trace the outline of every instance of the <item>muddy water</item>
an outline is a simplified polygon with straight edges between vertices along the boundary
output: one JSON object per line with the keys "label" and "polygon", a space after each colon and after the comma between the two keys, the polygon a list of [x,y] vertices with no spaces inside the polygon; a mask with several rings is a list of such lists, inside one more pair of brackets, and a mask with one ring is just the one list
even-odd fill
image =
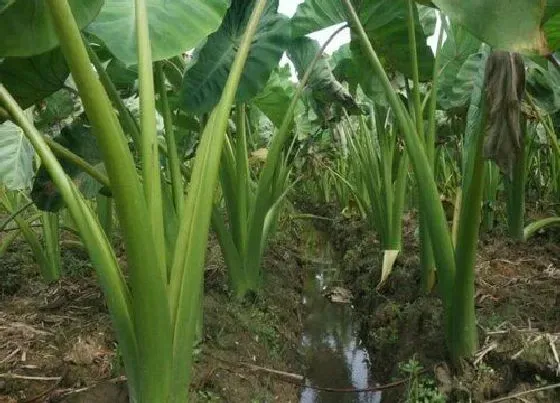
{"label": "muddy water", "polygon": [[[300,403],[379,403],[382,395],[378,392],[356,392],[350,390],[367,388],[373,386],[369,371],[370,358],[366,350],[360,343],[357,333],[357,323],[354,319],[351,305],[331,303],[323,294],[325,289],[337,285],[338,268],[335,263],[334,254],[324,234],[313,234],[307,253],[309,258],[313,263],[309,266],[309,271],[305,285],[303,301],[307,315],[305,320],[302,341],[306,362],[305,385],[301,390]],[[336,389],[338,391],[327,391],[323,388]]]}

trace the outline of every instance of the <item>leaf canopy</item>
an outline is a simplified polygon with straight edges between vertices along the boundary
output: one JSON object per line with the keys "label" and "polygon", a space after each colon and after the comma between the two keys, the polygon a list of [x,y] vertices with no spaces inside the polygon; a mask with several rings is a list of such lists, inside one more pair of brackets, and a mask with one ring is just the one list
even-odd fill
{"label": "leaf canopy", "polygon": [[[195,47],[207,36],[217,30],[229,6],[229,0],[146,0],[148,11],[150,37],[152,45],[152,56],[155,61],[170,58]],[[106,0],[105,5],[99,15],[87,30],[101,39],[115,56],[126,64],[137,64],[137,49],[135,29],[135,9],[131,0]]]}
{"label": "leaf canopy", "polygon": [[[210,111],[218,103],[247,25],[255,1],[234,0],[218,31],[211,35],[203,46],[195,51],[193,60],[184,75],[181,93],[182,105],[185,110],[192,113],[202,113]],[[277,12],[278,0],[268,2],[257,29],[236,95],[236,102],[245,102],[252,98],[266,85],[271,73],[276,67],[290,39],[290,31],[287,17]]]}
{"label": "leaf canopy", "polygon": [[[40,54],[53,49],[58,45],[58,39],[51,21],[46,0],[15,0],[15,2],[0,0],[0,56],[8,56],[25,57]],[[89,24],[99,13],[105,0],[68,0],[77,23],[82,28]]]}

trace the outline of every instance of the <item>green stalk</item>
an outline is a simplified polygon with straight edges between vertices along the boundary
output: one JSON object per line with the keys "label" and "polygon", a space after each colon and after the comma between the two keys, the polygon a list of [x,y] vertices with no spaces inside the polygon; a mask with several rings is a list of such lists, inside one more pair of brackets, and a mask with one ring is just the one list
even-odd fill
{"label": "green stalk", "polygon": [[172,368],[175,375],[171,386],[170,401],[180,403],[187,401],[188,391],[187,387],[190,380],[192,363],[192,351],[202,289],[203,269],[210,222],[213,205],[212,201],[217,182],[222,149],[231,109],[255,33],[266,5],[266,0],[258,0],[255,5],[229,76],[220,102],[209,118],[204,130],[194,163],[189,191],[186,197],[183,212],[185,216],[181,224],[175,250],[175,255],[171,273],[170,301],[174,334],[173,339],[173,359]]}
{"label": "green stalk", "polygon": [[457,362],[461,357],[472,355],[478,347],[478,339],[476,325],[474,297],[475,264],[481,217],[481,206],[483,194],[485,167],[483,156],[484,133],[486,126],[486,98],[483,92],[481,104],[482,116],[479,129],[483,133],[479,135],[472,151],[473,155],[472,173],[466,173],[471,179],[464,184],[462,192],[460,217],[457,231],[456,262],[456,272],[454,290],[452,325],[453,331],[451,352],[453,360]]}
{"label": "green stalk", "polygon": [[48,264],[41,268],[43,277],[45,279],[49,282],[58,280],[61,275],[61,262],[60,239],[60,218],[58,213],[44,212],[42,214],[43,231],[44,251],[46,260]]}
{"label": "green stalk", "polygon": [[415,17],[416,13],[415,11],[416,3],[412,0],[408,0],[408,4],[407,23],[408,29],[409,51],[412,57],[413,88],[412,91],[415,116],[416,128],[418,134],[425,143],[423,111],[420,93],[419,68],[418,63],[417,44],[415,28]]}
{"label": "green stalk", "polygon": [[507,176],[505,182],[507,193],[507,204],[508,226],[510,236],[517,241],[524,241],[524,226],[525,204],[526,174],[526,164],[525,141],[527,134],[528,124],[524,116],[521,119],[522,134],[521,139],[521,149],[517,160],[513,169],[513,177],[511,181]]}
{"label": "green stalk", "polygon": [[110,183],[108,177],[94,167],[82,158],[69,150],[49,137],[45,135],[44,138],[45,141],[54,153],[56,155],[72,163],[88,174],[93,178],[99,183],[105,187],[110,188]]}
{"label": "green stalk", "polygon": [[[237,192],[237,217],[230,217],[230,219],[237,219],[237,224],[239,228],[239,235],[238,248],[240,256],[245,256],[247,252],[249,195],[250,188],[249,163],[247,142],[246,108],[245,104],[238,104],[236,109],[237,115],[237,121],[236,156],[235,160],[236,164]],[[252,276],[254,273],[247,273],[248,276]]]}
{"label": "green stalk", "polygon": [[439,275],[439,284],[446,314],[447,334],[451,335],[450,328],[451,304],[453,292],[453,281],[455,273],[455,263],[454,252],[449,233],[443,207],[439,198],[439,193],[434,178],[433,173],[422,142],[417,133],[415,127],[393,88],[389,79],[367,36],[350,0],[343,0],[348,11],[352,27],[363,47],[374,74],[380,79],[385,93],[405,139],[407,149],[415,174],[417,183],[423,183],[423,190],[420,194],[420,208],[424,210],[428,218],[428,226],[433,244],[439,246],[433,250]]}
{"label": "green stalk", "polygon": [[112,198],[106,196],[100,193],[98,193],[96,197],[97,203],[97,215],[101,226],[108,239],[110,240],[112,239],[113,209],[113,202]]}
{"label": "green stalk", "polygon": [[180,216],[184,191],[183,186],[183,181],[180,167],[181,163],[177,149],[174,130],[173,117],[167,94],[165,76],[163,69],[163,62],[160,61],[155,63],[156,81],[160,102],[160,108],[162,112],[165,130],[165,136],[167,148],[167,162],[170,174],[174,206],[178,217]]}
{"label": "green stalk", "polygon": [[128,381],[131,398],[135,398],[138,387],[138,348],[134,331],[131,296],[117,262],[115,255],[97,222],[86,205],[81,195],[67,176],[41,135],[26,117],[25,113],[17,104],[2,84],[0,84],[0,101],[10,113],[14,122],[21,127],[40,158],[60,192],[80,232],[83,242],[87,247],[93,264],[97,271],[99,280],[105,295],[112,318],[127,372]]}
{"label": "green stalk", "polygon": [[109,76],[96,53],[88,42],[84,39],[84,44],[92,63],[93,64],[98,75],[99,79],[112,103],[119,113],[119,120],[126,133],[131,136],[137,148],[141,150],[141,137],[139,128],[137,123],[125,105],[120,96],[118,91]]}
{"label": "green stalk", "polygon": [[158,262],[158,266],[161,270],[162,278],[167,279],[165,236],[163,218],[163,200],[161,184],[161,168],[158,149],[156,113],[154,79],[146,0],[135,0],[136,33],[138,45],[139,94],[140,106],[140,118],[142,151],[141,155],[144,190],[148,211],[148,216],[150,220],[154,239],[154,249]]}
{"label": "green stalk", "polygon": [[78,28],[67,0],[46,0],[61,47],[79,91],[84,107],[97,138],[110,181],[127,252],[131,286],[135,297],[133,301],[134,323],[138,346],[138,376],[139,398],[150,402],[165,401],[163,397],[169,384],[171,347],[170,320],[166,292],[166,280],[162,275],[163,271],[159,266],[161,253],[153,251],[155,237],[152,232],[151,221],[146,222],[145,217],[149,217],[148,210],[140,182],[137,176],[135,163],[129,151],[128,143],[115,115],[109,100],[91,65]]}

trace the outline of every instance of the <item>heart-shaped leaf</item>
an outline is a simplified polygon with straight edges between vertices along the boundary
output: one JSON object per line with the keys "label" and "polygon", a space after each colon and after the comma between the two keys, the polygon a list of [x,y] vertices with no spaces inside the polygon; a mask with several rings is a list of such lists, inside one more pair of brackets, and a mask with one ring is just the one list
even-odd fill
{"label": "heart-shaped leaf", "polygon": [[[194,113],[203,113],[211,110],[218,102],[220,98],[243,35],[255,1],[234,0],[218,31],[210,36],[205,44],[195,52],[193,61],[184,76],[181,94],[183,106],[187,111]],[[290,39],[290,34],[288,18],[277,12],[278,0],[268,2],[258,27],[241,79],[237,92],[236,101],[241,103],[247,101],[256,95],[266,84],[272,71],[277,65]]]}
{"label": "heart-shaped leaf", "polygon": [[8,190],[24,190],[30,187],[33,176],[33,164],[34,150],[32,146],[24,135],[22,129],[10,121],[0,124],[0,184],[4,185]]}
{"label": "heart-shaped leaf", "polygon": [[21,107],[25,109],[62,88],[69,74],[69,69],[60,50],[58,48],[51,51],[38,55],[30,57],[9,57],[0,62],[0,80],[16,100]]}
{"label": "heart-shaped leaf", "polygon": [[[155,61],[170,58],[195,47],[207,36],[218,28],[229,6],[229,0],[146,0],[148,10],[149,28],[152,50],[152,56]],[[115,56],[126,64],[137,64],[137,47],[135,29],[135,8],[131,0],[106,0],[106,4],[99,15],[87,30],[101,39]]]}
{"label": "heart-shaped leaf", "polygon": [[464,26],[474,35],[494,48],[518,53],[541,54],[548,54],[548,48],[544,33],[541,27],[545,13],[546,1],[524,0],[432,0],[436,5],[448,16],[454,21]]}
{"label": "heart-shaped leaf", "polygon": [[[49,51],[58,45],[58,39],[51,21],[46,0],[16,0],[13,4],[9,5],[0,13],[0,56],[11,56],[26,57]],[[82,28],[91,22],[98,14],[105,0],[68,0],[77,23]]]}

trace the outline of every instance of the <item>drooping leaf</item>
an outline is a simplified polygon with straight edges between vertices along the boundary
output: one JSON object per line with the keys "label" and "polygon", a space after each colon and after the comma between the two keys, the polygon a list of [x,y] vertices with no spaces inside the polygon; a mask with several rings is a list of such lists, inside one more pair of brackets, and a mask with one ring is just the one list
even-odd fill
{"label": "drooping leaf", "polygon": [[[97,143],[96,137],[90,132],[90,128],[86,126],[78,120],[70,126],[64,128],[59,136],[55,137],[54,140],[74,153],[81,157],[87,162],[103,173],[104,167],[99,149]],[[31,198],[39,210],[45,211],[56,212],[63,208],[64,203],[61,195],[45,167],[41,165],[34,179],[31,194]],[[103,187],[87,174],[82,171],[78,166],[65,159],[61,159],[60,162],[65,172],[77,185],[86,198],[94,198]]]}
{"label": "drooping leaf", "polygon": [[0,184],[4,185],[8,190],[24,190],[30,187],[33,176],[33,165],[34,149],[25,136],[21,128],[10,121],[8,121],[0,125]]}
{"label": "drooping leaf", "polygon": [[556,13],[548,19],[544,25],[544,29],[550,51],[553,52],[560,49],[560,13]]}
{"label": "drooping leaf", "polygon": [[464,26],[475,36],[497,49],[521,53],[538,54],[548,54],[548,46],[541,26],[545,11],[546,2],[531,0],[471,0],[467,1],[461,0],[432,0],[440,9],[455,22]]}
{"label": "drooping leaf", "polygon": [[273,122],[276,127],[280,127],[283,121],[286,112],[290,104],[295,92],[295,88],[294,84],[291,80],[291,73],[289,67],[275,69],[271,75],[264,89],[251,101]]}
{"label": "drooping leaf", "polygon": [[73,96],[68,90],[62,89],[45,98],[40,107],[35,110],[35,124],[38,129],[47,132],[57,132],[56,126],[61,124],[64,120],[69,118],[76,109]]}
{"label": "drooping leaf", "polygon": [[513,176],[513,171],[519,157],[523,151],[522,145],[524,141],[523,137],[524,133],[521,126],[521,104],[525,91],[525,67],[523,59],[519,54],[502,51],[492,51],[486,66],[485,90],[488,106],[488,114],[487,133],[484,145],[484,151],[485,157],[494,160],[504,174],[508,175],[511,180]]}
{"label": "drooping leaf", "polygon": [[8,57],[0,62],[0,80],[16,100],[21,107],[25,109],[62,88],[69,74],[69,69],[65,61],[64,57],[59,49],[56,49],[39,55],[28,57]]}
{"label": "drooping leaf", "polygon": [[353,97],[357,97],[357,92],[358,86],[362,89],[363,93],[376,103],[386,104],[386,100],[385,93],[380,80],[372,73],[365,74],[363,67],[368,65],[365,61],[355,60],[355,57],[351,52],[349,44],[345,44],[332,54],[331,59],[331,63],[333,66],[333,74],[338,81],[348,83],[350,92]]}
{"label": "drooping leaf", "polygon": [[[404,0],[374,0],[370,1],[354,1],[359,17],[374,48],[387,63],[390,69],[400,71],[408,77],[412,77],[411,62],[411,54],[409,50],[407,18],[408,12],[408,3]],[[342,1],[336,0],[308,0],[300,4],[292,20],[294,38],[334,25],[347,21],[346,9]],[[433,54],[426,42],[427,38],[417,13],[415,14],[415,21],[419,67],[421,80],[427,80],[431,77],[433,62]],[[358,41],[353,41],[352,51],[358,55],[363,53]],[[424,21],[427,22],[426,16],[430,16],[430,11],[423,13]],[[426,23],[429,31],[431,23]]]}
{"label": "drooping leaf", "polygon": [[[447,38],[442,47],[440,52],[441,66],[438,88],[438,102],[442,108],[447,109],[464,106],[470,98],[470,92],[472,89],[472,79],[478,76],[479,66],[474,66],[475,59],[471,59],[467,66],[465,65],[471,56],[479,51],[481,42],[472,35],[463,27],[453,23],[447,31]],[[455,89],[461,89],[461,93],[457,93]],[[462,71],[462,75],[458,74]]]}
{"label": "drooping leaf", "polygon": [[437,22],[437,18],[436,11],[434,8],[422,5],[418,5],[418,12],[420,21],[424,31],[424,34],[428,37],[434,35],[436,27]]}
{"label": "drooping leaf", "polygon": [[[310,100],[314,109],[316,114],[321,118],[323,124],[333,120],[339,120],[341,117],[341,109],[345,109],[349,114],[360,114],[361,110],[347,89],[341,83],[337,81],[324,54],[317,62],[311,72],[307,86],[311,96]],[[293,63],[300,78],[304,75],[306,71],[313,61],[320,48],[318,42],[305,36],[293,41],[289,49],[289,56]]]}
{"label": "drooping leaf", "polygon": [[346,21],[346,10],[342,1],[323,0],[306,0],[298,6],[296,12],[292,18],[292,32],[294,39]]}
{"label": "drooping leaf", "polygon": [[[150,36],[152,47],[152,56],[155,61],[170,58],[195,47],[207,36],[218,28],[229,6],[229,0],[147,0]],[[87,30],[101,39],[115,56],[126,64],[132,64],[137,63],[137,50],[135,30],[134,4],[129,0],[106,0],[106,4],[99,15]]]}
{"label": "drooping leaf", "polygon": [[[218,103],[251,13],[255,1],[234,0],[218,31],[211,35],[203,46],[195,52],[193,61],[185,73],[181,92],[183,106],[187,111],[195,113],[203,113],[209,111]],[[277,12],[278,0],[268,2],[264,13],[258,26],[237,92],[236,101],[241,103],[247,101],[257,94],[266,84],[272,71],[277,65],[290,39],[290,32],[287,17]]]}
{"label": "drooping leaf", "polygon": [[527,62],[527,77],[526,88],[528,93],[534,100],[537,106],[549,114],[553,114],[560,110],[560,73],[556,67],[550,63],[545,67],[539,65],[529,60]]}
{"label": "drooping leaf", "polygon": [[[26,57],[43,53],[53,49],[58,45],[58,41],[45,0],[17,0],[0,14],[0,56]],[[89,24],[99,13],[105,0],[68,0],[77,23],[82,28]]]}
{"label": "drooping leaf", "polygon": [[[407,78],[412,78],[412,57],[409,47],[409,41],[407,21],[408,15],[407,0],[377,0],[364,2],[359,11],[359,17],[370,40],[375,50],[385,62],[387,70],[402,72]],[[431,79],[434,59],[433,52],[427,44],[427,39],[417,13],[415,13],[415,33],[417,45],[416,50],[418,57],[418,64],[420,80],[425,81]],[[367,60],[363,55],[363,50],[358,40],[352,39],[351,51],[356,55],[356,60]]]}

